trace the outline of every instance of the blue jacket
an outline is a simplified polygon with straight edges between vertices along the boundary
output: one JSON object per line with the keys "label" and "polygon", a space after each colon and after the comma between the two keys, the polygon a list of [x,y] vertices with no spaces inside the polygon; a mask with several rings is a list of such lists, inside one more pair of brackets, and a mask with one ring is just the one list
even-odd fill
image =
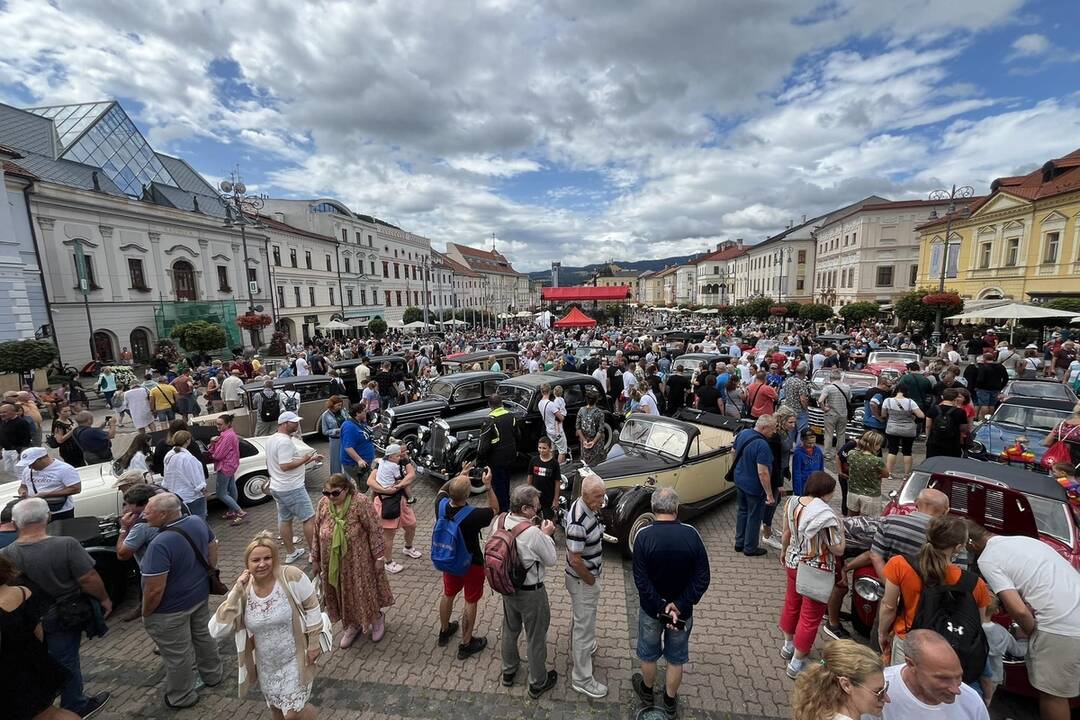
{"label": "blue jacket", "polygon": [[[753,429],[748,429],[739,433],[736,437],[733,452],[740,457],[735,467],[734,480],[736,487],[750,495],[765,497],[765,491],[759,478],[757,465],[764,465],[767,469],[767,473],[771,473],[773,455],[768,442],[764,435]],[[750,443],[754,444],[742,451]]]}
{"label": "blue jacket", "polygon": [[802,494],[807,480],[812,472],[824,469],[824,455],[820,446],[815,445],[812,454],[807,454],[803,445],[799,444],[792,453],[792,479],[793,493],[798,496]]}

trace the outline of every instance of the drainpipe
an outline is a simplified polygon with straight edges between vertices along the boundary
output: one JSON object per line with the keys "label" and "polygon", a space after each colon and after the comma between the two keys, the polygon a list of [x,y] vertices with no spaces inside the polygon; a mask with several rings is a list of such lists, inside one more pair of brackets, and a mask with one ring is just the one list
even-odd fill
{"label": "drainpipe", "polygon": [[23,191],[24,199],[29,227],[36,260],[38,267],[38,278],[41,286],[50,328],[50,337],[57,351],[57,357],[62,366],[63,362],[57,338],[56,326],[53,317],[46,283],[44,277],[44,273],[38,239],[34,225],[30,195],[34,184],[32,180]]}

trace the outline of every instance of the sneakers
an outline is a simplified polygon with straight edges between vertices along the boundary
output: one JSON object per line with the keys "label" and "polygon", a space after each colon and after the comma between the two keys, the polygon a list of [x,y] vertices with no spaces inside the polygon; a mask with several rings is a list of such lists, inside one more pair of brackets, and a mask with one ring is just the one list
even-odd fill
{"label": "sneakers", "polygon": [[837,640],[851,639],[851,635],[841,624],[833,625],[827,622],[822,624],[822,631],[832,639]]}
{"label": "sneakers", "polygon": [[763,548],[759,547],[751,550],[744,550],[743,554],[748,557],[755,557],[762,556],[767,554],[767,551]]}
{"label": "sneakers", "polygon": [[231,525],[235,526],[239,525],[243,523],[247,517],[248,513],[243,511],[239,511],[241,512],[234,513],[232,518]]}
{"label": "sneakers", "polygon": [[592,679],[583,685],[572,683],[572,689],[591,698],[598,699],[605,697],[608,693],[608,687],[594,679]]}
{"label": "sneakers", "polygon": [[780,648],[779,653],[782,659],[786,661],[790,661],[794,655],[794,646],[785,645]]}
{"label": "sneakers", "polygon": [[646,686],[643,677],[641,673],[634,673],[632,676],[632,686],[637,696],[642,703],[647,706],[653,706],[655,699],[653,688]]}
{"label": "sneakers", "polygon": [[88,720],[96,715],[108,702],[111,696],[110,692],[101,692],[89,698],[81,714],[82,720]]}
{"label": "sneakers", "polygon": [[339,642],[339,647],[342,649],[346,649],[350,647],[360,633],[361,628],[354,626],[350,626],[345,628]]}
{"label": "sneakers", "polygon": [[459,644],[457,656],[458,660],[463,660],[484,650],[487,645],[487,641],[485,637],[473,637],[468,644]]}
{"label": "sneakers", "polygon": [[451,621],[446,631],[440,631],[438,635],[438,647],[445,647],[449,644],[449,639],[459,630],[459,621]]}
{"label": "sneakers", "polygon": [[677,716],[678,702],[677,697],[673,698],[670,698],[665,694],[663,702],[663,706],[668,718],[673,720]]}
{"label": "sneakers", "polygon": [[371,631],[372,635],[371,636],[373,642],[377,643],[384,637],[385,631],[385,617],[384,613],[380,612],[379,616],[373,623]]}
{"label": "sneakers", "polygon": [[804,665],[804,661],[793,659],[786,665],[786,673],[789,678],[793,680],[797,678],[798,674],[803,670]]}
{"label": "sneakers", "polygon": [[501,682],[504,687],[512,687],[517,673],[517,668],[513,672],[503,672]]}
{"label": "sneakers", "polygon": [[413,559],[418,559],[422,557],[422,552],[412,547],[404,547],[403,550],[403,554]]}
{"label": "sneakers", "polygon": [[764,544],[777,550],[782,550],[782,545],[780,541],[776,539],[776,537],[772,535],[762,538],[762,541]]}
{"label": "sneakers", "polygon": [[292,552],[287,554],[285,557],[285,564],[291,564],[296,561],[303,557],[306,552],[304,548],[295,548]]}
{"label": "sneakers", "polygon": [[385,565],[385,572],[392,574],[396,574],[401,572],[405,569],[403,566],[395,561],[391,561],[390,563]]}
{"label": "sneakers", "polygon": [[530,684],[528,692],[529,696],[533,699],[537,699],[546,692],[553,688],[557,684],[558,674],[556,670],[549,670],[546,679],[542,682],[538,684]]}

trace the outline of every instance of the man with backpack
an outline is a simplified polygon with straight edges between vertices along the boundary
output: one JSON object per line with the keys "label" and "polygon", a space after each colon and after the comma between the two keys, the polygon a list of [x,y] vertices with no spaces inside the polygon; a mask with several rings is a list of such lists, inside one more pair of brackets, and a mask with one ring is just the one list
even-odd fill
{"label": "man with backpack", "polygon": [[943,391],[941,402],[936,406],[932,406],[927,413],[927,424],[926,457],[944,456],[961,457],[962,453],[961,438],[970,431],[969,423],[966,413],[955,405],[960,393],[956,388],[948,388]]}
{"label": "man with backpack", "polygon": [[266,380],[262,389],[252,397],[257,417],[255,432],[255,437],[262,437],[272,435],[277,431],[277,420],[283,410],[281,406],[280,398],[272,380]]}
{"label": "man with backpack", "polygon": [[539,490],[531,485],[518,485],[511,494],[509,514],[502,514],[495,520],[495,530],[484,548],[485,574],[492,588],[503,595],[502,657],[502,685],[512,687],[520,664],[518,640],[523,628],[526,634],[529,675],[529,696],[535,700],[556,685],[558,677],[557,670],[547,670],[547,633],[550,621],[549,599],[544,584],[546,569],[555,565],[557,556],[553,535],[556,526],[546,519],[537,528],[541,509]]}
{"label": "man with backpack", "polygon": [[438,492],[436,497],[437,519],[432,536],[431,555],[434,566],[443,574],[443,593],[439,607],[440,630],[438,636],[438,647],[446,647],[459,628],[459,622],[450,620],[456,596],[464,590],[465,603],[460,624],[462,639],[457,652],[458,659],[463,660],[482,651],[487,645],[486,638],[473,636],[477,615],[477,604],[483,595],[484,581],[484,558],[480,541],[482,530],[488,527],[500,510],[499,502],[492,488],[492,475],[489,468],[483,468],[483,479],[489,507],[473,507],[468,504],[471,486],[469,474],[472,464],[465,464],[461,474],[447,482]]}

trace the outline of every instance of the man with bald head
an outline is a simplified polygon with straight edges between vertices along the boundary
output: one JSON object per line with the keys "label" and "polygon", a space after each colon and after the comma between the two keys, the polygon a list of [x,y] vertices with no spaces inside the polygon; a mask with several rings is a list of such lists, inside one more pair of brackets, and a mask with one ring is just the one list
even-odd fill
{"label": "man with bald head", "polygon": [[884,566],[893,555],[916,556],[926,541],[927,529],[932,519],[948,514],[949,508],[949,499],[943,492],[935,489],[925,488],[918,494],[915,504],[916,510],[908,515],[894,514],[883,518],[874,537],[870,552],[870,557],[878,577],[884,577]]}
{"label": "man with bald head", "polygon": [[607,687],[594,678],[592,657],[597,645],[596,624],[603,556],[602,542],[603,528],[596,514],[603,506],[605,495],[604,481],[597,475],[590,473],[583,477],[580,497],[571,505],[566,522],[566,555],[565,584],[571,599],[572,610],[571,633],[571,653],[573,668],[571,687],[576,691],[596,700],[607,695]]}
{"label": "man with bald head", "polygon": [[885,668],[884,674],[889,700],[883,711],[883,720],[910,720],[933,717],[943,720],[989,720],[989,714],[983,700],[975,690],[963,683],[963,668],[957,654],[944,638],[932,630],[921,629],[909,631],[905,641],[906,663]]}

